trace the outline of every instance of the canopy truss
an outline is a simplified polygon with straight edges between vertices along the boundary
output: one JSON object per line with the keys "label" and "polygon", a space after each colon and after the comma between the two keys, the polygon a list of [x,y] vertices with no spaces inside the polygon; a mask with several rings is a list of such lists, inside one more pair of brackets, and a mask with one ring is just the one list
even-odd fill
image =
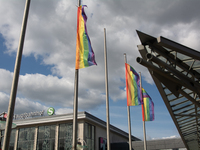
{"label": "canopy truss", "polygon": [[151,36],[141,32],[137,30],[137,33],[141,42],[141,45],[138,45],[138,49],[141,55],[142,56],[137,58],[137,62],[146,67],[147,67],[158,89],[169,112],[185,145],[188,150],[200,150],[200,100],[200,62],[200,52],[187,47],[168,39],[161,36],[157,38]]}

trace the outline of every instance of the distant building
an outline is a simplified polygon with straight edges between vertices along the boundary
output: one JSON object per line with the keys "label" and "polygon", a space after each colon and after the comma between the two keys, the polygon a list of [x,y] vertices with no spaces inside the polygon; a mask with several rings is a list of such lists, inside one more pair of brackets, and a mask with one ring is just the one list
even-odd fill
{"label": "distant building", "polygon": [[[165,139],[151,140],[147,141],[147,149],[150,150],[186,150],[185,146],[181,138],[168,138],[170,139]],[[136,150],[144,150],[144,142],[142,141],[133,141],[132,144],[133,149]]]}

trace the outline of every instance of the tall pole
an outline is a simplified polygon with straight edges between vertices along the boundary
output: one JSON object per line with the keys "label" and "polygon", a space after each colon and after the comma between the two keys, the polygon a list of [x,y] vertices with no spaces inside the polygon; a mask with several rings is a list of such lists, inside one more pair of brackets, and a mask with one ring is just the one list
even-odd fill
{"label": "tall pole", "polygon": [[109,100],[108,85],[108,73],[107,69],[108,71],[107,66],[107,53],[106,38],[106,30],[104,27],[104,52],[105,68],[105,80],[106,96],[106,112],[107,128],[107,150],[110,150],[110,127],[109,112]]}
{"label": "tall pole", "polygon": [[[144,150],[147,150],[146,137],[146,133],[145,122],[145,118],[144,107],[144,103],[141,104],[142,109],[142,113],[143,123],[143,129],[144,143]],[[141,72],[139,72],[140,78],[140,84],[141,92],[142,93],[142,82],[141,77]],[[143,101],[143,94],[142,94],[141,94],[142,101]]]}
{"label": "tall pole", "polygon": [[[147,150],[146,137],[146,131],[145,124],[145,120],[143,120],[143,128],[144,142],[144,150]],[[141,105],[143,113],[145,116],[144,111],[144,104]],[[144,116],[143,115],[143,117],[144,117]]]}
{"label": "tall pole", "polygon": [[[132,150],[132,140],[131,129],[131,125],[130,112],[130,106],[127,105],[127,111],[128,117],[128,121],[129,135],[129,150]],[[127,63],[126,53],[124,53],[125,64],[126,63]]]}
{"label": "tall pole", "polygon": [[78,125],[77,121],[78,105],[78,77],[79,71],[77,68],[75,71],[75,76],[74,91],[74,100],[73,115],[73,134],[72,145],[72,149],[75,150],[76,150],[77,140],[77,123]]}
{"label": "tall pole", "polygon": [[[74,89],[74,99],[73,114],[73,133],[72,146],[72,150],[76,150],[77,148],[77,133],[78,127],[77,129],[78,124],[77,120],[78,106],[78,83],[79,73],[79,69],[75,69],[75,74]],[[81,4],[81,0],[78,0],[78,6],[82,5]]]}
{"label": "tall pole", "polygon": [[11,91],[9,103],[8,110],[6,125],[4,136],[3,146],[3,150],[7,150],[9,149],[9,145],[11,130],[13,118],[15,103],[17,91],[19,75],[20,71],[21,61],[23,49],[25,36],[27,23],[28,19],[28,15],[29,11],[30,3],[31,0],[26,0],[25,8],[24,13],[22,25],[21,30],[20,40],[19,43],[18,50],[15,63],[15,67],[13,77],[13,79]]}

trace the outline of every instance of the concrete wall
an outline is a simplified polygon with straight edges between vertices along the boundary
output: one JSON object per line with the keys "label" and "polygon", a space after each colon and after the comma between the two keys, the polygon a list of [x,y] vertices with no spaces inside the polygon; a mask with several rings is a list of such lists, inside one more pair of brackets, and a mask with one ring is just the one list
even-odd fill
{"label": "concrete wall", "polygon": [[81,142],[83,145],[84,133],[84,123],[85,122],[81,121],[79,122],[78,123],[78,135],[77,139],[79,139],[78,142]]}

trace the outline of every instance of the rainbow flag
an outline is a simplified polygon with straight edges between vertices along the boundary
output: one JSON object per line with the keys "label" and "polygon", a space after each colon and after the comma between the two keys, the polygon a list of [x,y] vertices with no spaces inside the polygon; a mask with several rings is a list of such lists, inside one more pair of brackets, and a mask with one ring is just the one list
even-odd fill
{"label": "rainbow flag", "polygon": [[84,10],[84,7],[86,7],[86,5],[82,5],[78,7],[77,18],[77,35],[76,52],[76,64],[75,69],[79,69],[87,67],[93,65],[97,65],[96,61],[95,63],[95,58],[94,54],[89,37],[87,31],[86,25],[87,17]]}
{"label": "rainbow flag", "polygon": [[140,88],[140,79],[138,74],[137,73],[129,64],[125,63],[125,68],[126,80],[126,84],[127,100],[127,106],[133,106],[140,105],[141,103],[141,98],[142,94]]}
{"label": "rainbow flag", "polygon": [[143,101],[144,109],[145,119],[143,115],[143,121],[153,121],[154,119],[154,104],[152,100],[151,99],[151,98],[143,88],[142,89]]}

